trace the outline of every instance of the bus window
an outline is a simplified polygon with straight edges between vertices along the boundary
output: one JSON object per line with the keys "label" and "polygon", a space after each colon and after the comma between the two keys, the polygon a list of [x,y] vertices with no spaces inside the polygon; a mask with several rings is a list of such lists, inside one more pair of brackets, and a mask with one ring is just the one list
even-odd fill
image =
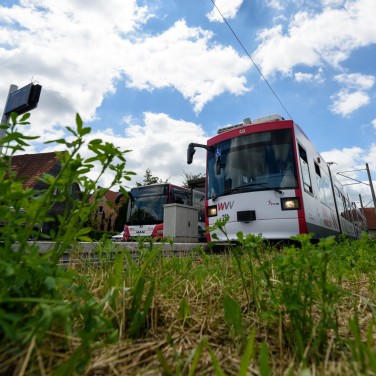
{"label": "bus window", "polygon": [[204,210],[205,196],[204,192],[199,191],[197,190],[193,190],[192,193],[192,199],[193,203],[192,205],[197,208],[198,208],[198,222],[205,222],[205,212]]}
{"label": "bus window", "polygon": [[298,145],[299,147],[299,157],[302,175],[303,184],[306,191],[312,194],[312,187],[310,175],[309,170],[307,154],[305,150],[300,146],[302,145]]}
{"label": "bus window", "polygon": [[192,206],[191,193],[189,190],[178,187],[172,186],[171,195],[171,203],[175,203],[187,205]]}

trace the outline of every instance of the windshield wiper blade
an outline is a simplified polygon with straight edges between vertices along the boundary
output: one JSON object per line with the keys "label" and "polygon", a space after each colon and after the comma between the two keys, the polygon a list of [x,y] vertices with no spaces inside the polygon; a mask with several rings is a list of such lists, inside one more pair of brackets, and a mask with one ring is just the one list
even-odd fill
{"label": "windshield wiper blade", "polygon": [[256,183],[252,182],[247,184],[238,186],[231,189],[230,188],[230,193],[237,191],[248,190],[250,188],[261,186],[261,187],[265,186],[266,183]]}

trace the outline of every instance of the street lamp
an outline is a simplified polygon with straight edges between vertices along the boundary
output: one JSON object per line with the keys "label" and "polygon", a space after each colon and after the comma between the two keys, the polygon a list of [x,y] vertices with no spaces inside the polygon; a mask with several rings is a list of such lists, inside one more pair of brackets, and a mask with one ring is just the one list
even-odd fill
{"label": "street lamp", "polygon": [[[19,89],[17,85],[12,84],[10,86],[4,110],[1,121],[1,125],[5,126],[9,124],[10,116],[11,112],[15,112],[19,115],[28,112],[37,107],[39,100],[42,86],[38,84],[31,83]],[[0,127],[0,140],[4,137],[6,132],[4,127]],[[0,154],[2,150],[2,143],[0,143]]]}

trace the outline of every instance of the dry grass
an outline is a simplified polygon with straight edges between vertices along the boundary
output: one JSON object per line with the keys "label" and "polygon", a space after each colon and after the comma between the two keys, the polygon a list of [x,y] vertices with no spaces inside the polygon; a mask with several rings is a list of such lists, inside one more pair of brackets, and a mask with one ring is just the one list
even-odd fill
{"label": "dry grass", "polygon": [[[125,272],[121,291],[113,304],[106,305],[104,309],[119,329],[118,342],[95,348],[83,374],[92,376],[107,375],[218,375],[214,367],[213,354],[225,375],[238,375],[246,344],[243,338],[236,335],[224,318],[223,297],[229,295],[238,302],[247,302],[246,296],[234,260],[226,255],[221,256],[215,255],[182,260],[158,261],[149,269],[147,276],[149,283],[153,280],[156,286],[151,307],[147,315],[146,326],[137,338],[132,339],[127,336],[126,310],[129,306],[131,297],[126,291],[135,278],[130,275],[130,270]],[[279,308],[279,315],[272,320],[256,307],[251,299],[250,304],[241,303],[243,328],[247,338],[254,332],[255,340],[253,355],[248,367],[247,375],[264,375],[260,358],[260,349],[263,342],[267,344],[269,353],[268,364],[271,375],[301,375],[304,370],[310,375],[326,375],[330,376],[374,373],[362,370],[348,345],[348,340],[354,337],[349,327],[349,320],[353,318],[356,310],[359,317],[359,325],[363,341],[372,339],[371,351],[375,351],[376,334],[373,328],[374,316],[369,302],[374,300],[374,278],[362,274],[361,278],[341,279],[341,288],[348,292],[335,307],[334,315],[338,323],[338,331],[327,330],[325,345],[319,350],[314,350],[307,363],[298,361],[289,336],[293,330],[289,317],[282,304]],[[21,349],[16,346],[0,349],[0,375],[52,375],[57,366],[70,358],[81,341],[77,338],[50,332],[41,343],[31,342],[27,348]],[[111,266],[107,269],[92,268],[86,264],[81,270],[92,294],[100,300],[106,291],[112,271]],[[320,318],[320,307],[315,305],[311,316],[318,326]],[[197,366],[193,366],[194,352],[203,345]],[[189,309],[183,317],[179,309],[183,299]],[[311,351],[312,340],[307,340],[305,355]],[[260,289],[261,294],[267,294],[266,290]],[[273,279],[275,285],[281,282]]]}

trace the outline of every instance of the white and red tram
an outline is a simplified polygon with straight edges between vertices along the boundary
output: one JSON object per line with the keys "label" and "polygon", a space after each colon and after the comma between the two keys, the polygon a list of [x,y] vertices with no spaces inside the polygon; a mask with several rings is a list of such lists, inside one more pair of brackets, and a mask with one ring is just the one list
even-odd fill
{"label": "white and red tram", "polygon": [[[343,233],[354,238],[358,237],[360,232],[355,224],[357,219],[353,218],[354,211],[348,196],[339,182],[331,173],[330,168],[299,126],[291,120],[284,120],[280,115],[272,115],[251,121],[247,118],[243,123],[218,130],[219,134],[207,141],[207,145],[190,143],[187,153],[187,162],[191,164],[196,147],[204,147],[207,151],[206,192],[206,226],[212,226],[219,219],[227,219],[226,230],[229,239],[237,240],[236,232],[259,234],[268,239],[288,239],[292,236],[303,233],[313,233],[315,239]],[[224,235],[217,230],[218,239],[225,240]]]}

